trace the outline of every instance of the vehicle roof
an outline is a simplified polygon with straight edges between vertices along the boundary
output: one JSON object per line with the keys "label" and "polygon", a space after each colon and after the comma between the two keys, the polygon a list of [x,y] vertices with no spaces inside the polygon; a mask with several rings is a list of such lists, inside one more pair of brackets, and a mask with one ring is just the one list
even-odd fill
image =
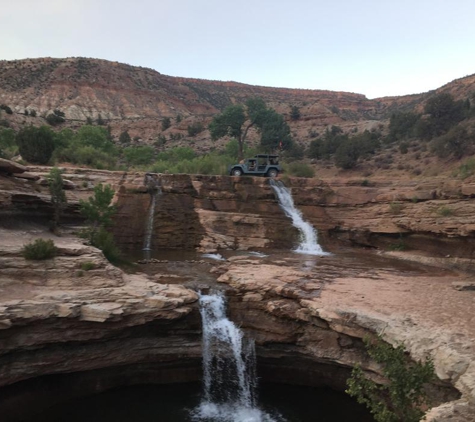
{"label": "vehicle roof", "polygon": [[255,158],[262,157],[276,158],[280,157],[278,155],[270,154],[259,154],[255,155]]}

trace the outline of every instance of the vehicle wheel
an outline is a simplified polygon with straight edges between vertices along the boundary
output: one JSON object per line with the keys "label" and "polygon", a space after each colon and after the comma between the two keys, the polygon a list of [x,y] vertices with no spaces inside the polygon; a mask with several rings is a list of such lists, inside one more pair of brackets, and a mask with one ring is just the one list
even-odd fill
{"label": "vehicle wheel", "polygon": [[266,173],[267,177],[273,178],[277,177],[279,172],[277,172],[279,171],[275,169],[271,169]]}
{"label": "vehicle wheel", "polygon": [[242,170],[238,168],[234,168],[231,172],[232,175],[235,176],[241,176],[243,174]]}

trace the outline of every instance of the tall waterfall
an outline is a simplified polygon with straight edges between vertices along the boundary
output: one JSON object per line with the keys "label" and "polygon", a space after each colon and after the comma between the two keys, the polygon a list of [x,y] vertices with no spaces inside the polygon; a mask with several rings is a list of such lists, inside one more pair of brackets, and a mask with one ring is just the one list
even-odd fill
{"label": "tall waterfall", "polygon": [[270,179],[270,184],[278,198],[280,207],[281,207],[287,216],[291,218],[293,226],[299,230],[300,236],[300,244],[294,251],[298,253],[316,255],[327,255],[318,243],[318,238],[316,230],[307,222],[303,218],[302,214],[295,206],[290,189],[286,188],[282,182]]}
{"label": "tall waterfall", "polygon": [[161,193],[160,180],[157,174],[151,173],[146,173],[144,177],[143,183],[150,195],[150,204],[146,222],[144,240],[143,250],[145,254],[145,258],[149,260],[150,255],[152,240],[155,210],[157,198]]}
{"label": "tall waterfall", "polygon": [[254,343],[243,338],[243,333],[225,316],[225,305],[223,295],[200,295],[200,309],[203,327],[203,397],[201,403],[192,413],[192,419],[196,421],[231,422],[273,422],[277,421],[256,407],[255,402],[256,375],[255,370],[255,352]]}

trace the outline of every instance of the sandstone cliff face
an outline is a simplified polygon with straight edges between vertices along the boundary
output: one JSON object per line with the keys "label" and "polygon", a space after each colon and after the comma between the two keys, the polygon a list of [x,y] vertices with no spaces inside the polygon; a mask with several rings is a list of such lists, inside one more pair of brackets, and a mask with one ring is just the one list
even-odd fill
{"label": "sandstone cliff face", "polygon": [[[235,257],[212,271],[228,294],[230,314],[258,344],[259,368],[264,379],[312,385],[321,383],[341,389],[352,365],[358,362],[376,379],[380,379],[380,368],[368,359],[360,341],[366,333],[378,333],[394,345],[402,341],[414,359],[433,357],[439,381],[438,402],[451,401],[431,411],[432,421],[450,421],[458,411],[460,421],[473,421],[475,398],[473,292],[452,287],[466,279],[453,273],[414,267],[389,266],[376,254],[368,254],[364,262],[351,257],[346,265],[338,256],[309,259],[282,254],[268,258]],[[37,237],[51,236],[34,224],[33,218],[50,214],[49,196],[40,180],[25,179],[3,172],[0,176],[0,384],[7,386],[42,375],[98,370],[102,371],[91,385],[97,390],[143,379],[155,382],[199,379],[200,331],[195,292],[182,286],[160,284],[160,273],[151,278],[143,274],[128,275],[108,264],[99,251],[69,237],[55,238],[62,254],[53,260],[39,263],[26,262],[20,255],[21,246]],[[319,231],[327,249],[337,248],[336,241],[376,247],[403,240],[418,250],[403,252],[405,256],[418,252],[454,265],[471,263],[468,247],[473,240],[473,181],[434,180],[416,183],[379,181],[368,187],[346,181],[289,179],[296,204]],[[155,213],[154,247],[198,248],[202,250],[272,248],[289,250],[293,246],[296,234],[274,198],[267,179],[185,175],[155,175],[161,190]],[[69,180],[67,219],[77,218],[77,201],[90,195],[92,187],[98,183],[110,183],[116,191],[115,202],[118,208],[116,235],[122,247],[141,248],[150,195],[142,174],[65,168],[64,177]],[[38,167],[29,169],[40,177],[50,170]],[[81,269],[84,262],[93,262],[94,270],[85,271]],[[121,367],[123,376],[113,378],[111,370]],[[10,395],[7,403],[17,403],[19,395]],[[452,213],[438,212],[442,206],[451,209]],[[18,211],[29,218],[20,222]],[[444,259],[449,244],[452,256]]]}

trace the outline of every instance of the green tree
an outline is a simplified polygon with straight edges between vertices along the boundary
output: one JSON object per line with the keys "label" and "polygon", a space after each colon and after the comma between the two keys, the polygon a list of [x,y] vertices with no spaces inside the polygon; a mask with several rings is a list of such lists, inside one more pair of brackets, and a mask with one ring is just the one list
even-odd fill
{"label": "green tree", "polygon": [[347,393],[356,398],[359,403],[367,406],[377,422],[419,422],[425,413],[420,408],[428,402],[423,386],[434,378],[433,362],[429,360],[424,363],[410,362],[405,353],[402,344],[395,348],[378,338],[373,341],[368,339],[364,340],[369,356],[382,366],[383,375],[389,381],[381,386],[366,377],[360,366],[356,366],[347,382],[348,386]]}
{"label": "green tree", "polygon": [[196,122],[191,125],[188,125],[187,129],[189,137],[193,137],[200,133],[204,130],[203,124],[200,122]]}
{"label": "green tree", "polygon": [[400,140],[409,138],[416,135],[415,129],[417,123],[421,116],[412,112],[400,112],[398,113],[393,113],[390,118],[388,140],[390,142],[398,141]]}
{"label": "green tree", "polygon": [[15,155],[17,151],[16,142],[16,137],[15,133],[12,129],[6,128],[0,128],[0,158],[11,159]]}
{"label": "green tree", "polygon": [[58,228],[61,215],[67,203],[66,195],[63,189],[63,181],[62,177],[61,172],[57,167],[53,167],[48,175],[48,179],[49,189],[51,196],[51,202],[53,206],[54,211],[53,220],[53,232],[56,232],[57,228]]}
{"label": "green tree", "polygon": [[449,94],[443,93],[444,94],[439,94],[429,99],[426,104],[424,109],[425,113],[429,114],[428,122],[430,129],[431,137],[439,136],[445,133],[453,126],[464,119],[467,115],[467,106],[465,101],[454,101],[453,97]]}
{"label": "green tree", "polygon": [[73,143],[77,145],[84,146],[91,146],[99,150],[109,153],[116,154],[116,149],[114,144],[109,138],[107,128],[94,126],[84,125],[77,131],[73,139]]}
{"label": "green tree", "polygon": [[106,229],[111,226],[113,216],[116,212],[116,207],[110,204],[114,195],[114,191],[110,185],[106,185],[98,184],[94,189],[94,194],[85,201],[80,199],[80,212],[85,218],[88,225],[88,230],[86,230],[86,237],[89,239],[90,243],[94,245],[96,239],[96,235],[101,228]]}
{"label": "green tree", "polygon": [[131,140],[131,138],[127,130],[121,133],[119,137],[119,142],[122,144],[126,144],[124,145],[130,144]]}
{"label": "green tree", "polygon": [[162,120],[161,127],[162,127],[162,131],[164,131],[171,127],[171,121],[170,117],[166,117]]}
{"label": "green tree", "polygon": [[288,150],[292,145],[292,141],[289,127],[281,114],[278,114],[274,109],[269,109],[261,114],[260,130],[261,134],[261,145],[266,151],[271,152],[278,150],[276,149]]}
{"label": "green tree", "polygon": [[227,135],[237,140],[239,148],[239,159],[243,159],[243,150],[248,131],[251,127],[256,126],[261,129],[265,121],[267,109],[265,102],[259,98],[252,98],[247,101],[245,105],[233,105],[226,107],[222,113],[214,117],[209,126],[210,133],[213,140],[221,138]]}
{"label": "green tree", "polygon": [[65,113],[57,109],[55,109],[52,114],[47,115],[46,120],[51,126],[55,126],[59,124],[64,123],[65,119]]}
{"label": "green tree", "polygon": [[291,108],[290,116],[292,120],[299,120],[301,116],[300,110],[298,106],[292,105]]}
{"label": "green tree", "polygon": [[144,165],[151,164],[155,155],[155,151],[153,147],[149,146],[140,146],[136,147],[129,147],[124,149],[123,153],[126,160],[129,165]]}
{"label": "green tree", "polygon": [[38,128],[31,126],[21,128],[16,137],[17,143],[21,156],[28,162],[39,164],[47,164],[51,158],[56,145],[55,138],[55,134],[48,126],[42,126]]}
{"label": "green tree", "polygon": [[100,113],[98,115],[97,121],[96,121],[98,126],[104,126],[105,124],[105,122]]}

